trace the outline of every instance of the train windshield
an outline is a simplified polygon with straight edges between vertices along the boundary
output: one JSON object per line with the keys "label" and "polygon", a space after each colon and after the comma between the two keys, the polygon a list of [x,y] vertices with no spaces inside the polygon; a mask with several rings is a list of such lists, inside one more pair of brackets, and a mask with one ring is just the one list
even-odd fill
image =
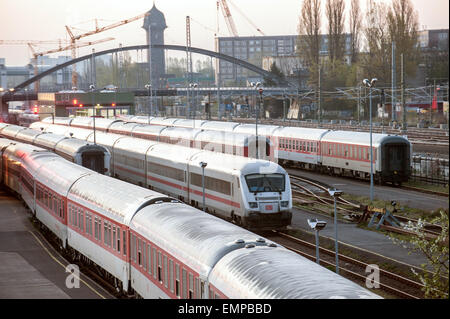
{"label": "train windshield", "polygon": [[282,174],[251,174],[245,176],[246,182],[248,186],[250,192],[256,193],[259,192],[284,192],[285,188],[285,176]]}

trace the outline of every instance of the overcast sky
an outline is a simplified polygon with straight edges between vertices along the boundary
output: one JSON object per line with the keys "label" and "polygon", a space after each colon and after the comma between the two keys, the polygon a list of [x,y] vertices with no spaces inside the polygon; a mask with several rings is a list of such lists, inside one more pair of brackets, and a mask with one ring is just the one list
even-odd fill
{"label": "overcast sky", "polygon": [[[68,39],[64,25],[76,27],[75,35],[95,28],[94,19],[99,19],[98,23],[100,27],[145,13],[152,7],[154,1],[132,0],[5,0],[0,0],[0,40],[45,40]],[[156,0],[156,5],[165,15],[168,28],[165,33],[165,44],[174,44],[185,45],[186,41],[185,21],[188,14],[192,19],[191,26],[192,46],[214,50],[214,31],[217,25],[216,0]],[[289,35],[296,34],[298,21],[302,0],[228,0],[229,5],[240,36],[260,35],[232,4],[237,5],[246,16],[267,35]],[[114,36],[115,40],[95,46],[97,51],[117,47],[121,42],[123,46],[145,44],[145,32],[142,28],[143,19],[84,39],[84,41],[92,41]],[[420,29],[428,29],[449,28],[449,0],[411,0],[419,14]],[[29,61],[31,54],[27,46],[10,46],[0,45],[0,58],[6,58],[6,65],[25,65]],[[229,36],[223,16],[220,11],[219,22],[221,36]],[[78,49],[79,56],[90,53],[92,47]],[[56,45],[41,45],[40,51],[53,49]],[[361,6],[365,9],[366,0],[361,0]],[[70,55],[69,51],[53,55]],[[346,0],[346,7],[350,7],[350,0]],[[389,4],[391,0],[378,0]]]}

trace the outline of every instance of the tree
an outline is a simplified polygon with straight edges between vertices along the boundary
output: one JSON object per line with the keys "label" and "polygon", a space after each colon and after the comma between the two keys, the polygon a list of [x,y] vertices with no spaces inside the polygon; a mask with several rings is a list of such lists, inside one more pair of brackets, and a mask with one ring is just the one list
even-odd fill
{"label": "tree", "polygon": [[[416,232],[417,236],[412,237],[409,241],[413,246],[413,251],[419,251],[423,253],[429,262],[420,266],[424,272],[420,274],[413,269],[412,270],[416,277],[421,281],[424,286],[423,290],[425,294],[425,298],[443,298],[447,299],[449,296],[449,281],[448,277],[449,273],[449,219],[448,212],[440,211],[440,216],[433,219],[431,222],[442,227],[442,231],[436,238],[431,240],[426,237],[424,230],[424,221],[419,219],[417,223],[408,222],[406,229]],[[393,240],[397,242],[398,240]]]}
{"label": "tree", "polygon": [[[390,42],[395,42],[396,46],[396,61],[400,61],[400,55],[404,53],[404,69],[406,75],[414,76],[417,70],[418,50],[418,16],[410,0],[393,0],[392,5],[387,14],[388,29]],[[401,64],[397,62],[397,68],[396,72],[400,73]]]}
{"label": "tree", "polygon": [[[275,62],[274,61],[271,65],[270,69],[270,73],[284,79],[284,75],[281,70],[277,67]],[[270,78],[266,77],[264,79],[264,83],[263,85],[267,87],[273,87],[278,85],[277,82],[276,82]]]}
{"label": "tree", "polygon": [[344,15],[345,5],[344,0],[327,0],[326,5],[326,14],[328,21],[328,49],[330,61],[342,61],[344,56],[345,50],[344,25],[345,19]]}
{"label": "tree", "polygon": [[351,5],[349,17],[350,30],[351,36],[351,60],[352,64],[358,62],[358,55],[360,47],[360,37],[362,24],[361,17],[361,13],[360,9],[359,0],[352,0]]}
{"label": "tree", "polygon": [[316,83],[318,76],[317,67],[319,64],[320,36],[321,20],[321,15],[320,0],[304,0],[301,11],[301,15],[299,18],[299,23],[298,28],[299,36],[297,41],[299,50],[298,53],[301,59],[310,70],[310,82]]}
{"label": "tree", "polygon": [[363,29],[366,45],[365,54],[361,56],[361,64],[365,78],[378,78],[379,82],[379,86],[390,84],[391,43],[389,37],[388,21],[387,20],[388,7],[383,3],[377,3],[373,0],[369,0],[368,11],[366,14],[367,18]]}

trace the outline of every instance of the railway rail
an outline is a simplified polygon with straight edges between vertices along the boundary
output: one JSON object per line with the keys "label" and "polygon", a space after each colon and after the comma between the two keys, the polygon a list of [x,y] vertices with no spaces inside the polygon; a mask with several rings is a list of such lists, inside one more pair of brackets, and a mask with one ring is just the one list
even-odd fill
{"label": "railway rail", "polygon": [[[420,283],[405,277],[380,268],[380,277],[379,288],[389,294],[405,299],[419,299],[423,298],[423,294],[421,290],[424,286]],[[277,241],[285,247],[311,260],[315,261],[316,257],[314,253],[316,245],[292,236],[283,232],[273,231],[273,235],[268,237],[272,240]],[[342,275],[352,278],[360,283],[366,283],[367,278],[366,269],[368,269],[369,264],[360,261],[342,254],[338,254],[339,260],[339,268]],[[335,252],[320,246],[319,250],[321,254],[320,264],[327,267],[334,269],[336,265],[334,261],[335,256]]]}

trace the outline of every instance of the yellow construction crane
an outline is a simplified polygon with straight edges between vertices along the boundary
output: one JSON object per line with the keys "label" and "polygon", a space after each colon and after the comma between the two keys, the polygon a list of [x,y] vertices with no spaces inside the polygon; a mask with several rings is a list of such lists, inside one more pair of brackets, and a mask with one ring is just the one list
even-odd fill
{"label": "yellow construction crane", "polygon": [[[90,36],[102,32],[121,26],[140,19],[145,17],[149,13],[145,13],[135,17],[117,22],[107,26],[99,28],[96,21],[96,29],[79,35],[75,35],[70,27],[66,25],[65,27],[68,34],[71,40],[70,48],[72,52],[72,59],[76,59],[76,41],[84,37]],[[72,86],[77,88],[77,81],[76,64],[72,64]]]}
{"label": "yellow construction crane", "polygon": [[[239,37],[235,24],[226,0],[218,0],[217,3],[217,9],[219,9],[219,4],[221,8],[227,24],[228,29],[231,35],[235,37]],[[249,23],[262,35],[265,36],[265,33],[253,23],[237,5],[235,5],[231,0],[230,2],[232,5],[247,21]]]}

